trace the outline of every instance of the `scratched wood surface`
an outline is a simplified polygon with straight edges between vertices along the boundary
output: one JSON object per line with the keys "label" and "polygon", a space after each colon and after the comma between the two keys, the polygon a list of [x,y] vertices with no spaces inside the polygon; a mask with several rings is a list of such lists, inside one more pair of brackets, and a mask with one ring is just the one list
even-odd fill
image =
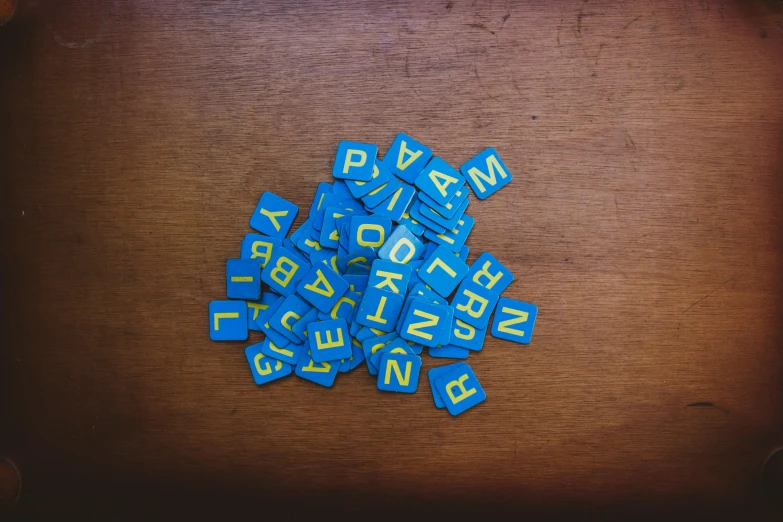
{"label": "scratched wood surface", "polygon": [[[780,514],[759,485],[764,459],[783,442],[782,360],[783,260],[783,28],[780,2],[453,1],[425,2],[308,2],[46,1],[28,0],[0,34],[0,196],[2,207],[2,349],[0,353],[0,453],[14,457],[24,477],[20,514],[37,519],[223,514],[243,510],[314,510],[371,514],[411,510],[504,510],[557,517],[580,512],[599,517],[653,516],[681,510],[720,515],[746,510],[761,519]],[[318,181],[329,180],[334,149],[341,138],[375,142],[384,151],[398,131],[410,132],[455,166],[487,146],[495,146],[516,178],[488,201],[472,201],[471,259],[488,249],[518,277],[505,295],[537,303],[541,310],[532,344],[525,348],[488,337],[484,351],[468,359],[489,395],[485,404],[456,419],[434,408],[425,377],[413,397],[380,393],[364,369],[340,377],[329,391],[293,377],[261,388],[253,385],[240,343],[215,344],[208,340],[207,303],[224,295],[224,259],[235,256],[260,192],[272,190],[306,209]],[[425,357],[425,370],[442,362]]]}

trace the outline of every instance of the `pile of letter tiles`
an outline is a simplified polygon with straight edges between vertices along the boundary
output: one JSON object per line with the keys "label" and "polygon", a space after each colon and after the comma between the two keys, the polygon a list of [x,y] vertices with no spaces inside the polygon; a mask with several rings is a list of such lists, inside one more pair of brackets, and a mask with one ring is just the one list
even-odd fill
{"label": "pile of letter tiles", "polygon": [[[495,337],[522,344],[529,344],[538,310],[534,304],[499,296],[512,282],[515,276],[489,252],[484,252],[470,265],[466,264],[469,248],[465,243],[475,221],[467,212],[469,187],[481,201],[513,180],[497,152],[490,147],[462,165],[459,172],[427,147],[401,132],[380,161],[377,145],[343,141],[338,146],[330,183],[319,183],[305,222],[286,238],[300,208],[270,191],[263,193],[249,223],[257,232],[245,235],[239,258],[226,261],[227,299],[209,303],[210,338],[215,341],[246,341],[249,329],[264,332],[265,339],[244,349],[255,383],[260,385],[292,374],[326,387],[333,386],[337,373],[350,372],[364,363],[380,391],[414,393],[418,387],[424,346],[432,358],[467,359],[471,351],[481,351],[494,309],[490,332]],[[472,368],[464,361],[430,369],[427,375],[436,406],[456,416],[487,398]]]}

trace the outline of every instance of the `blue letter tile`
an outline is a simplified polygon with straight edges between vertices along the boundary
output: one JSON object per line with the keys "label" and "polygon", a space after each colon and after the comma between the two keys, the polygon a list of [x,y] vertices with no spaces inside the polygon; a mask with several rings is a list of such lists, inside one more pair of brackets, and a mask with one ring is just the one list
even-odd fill
{"label": "blue letter tile", "polygon": [[319,312],[319,319],[324,321],[332,319],[344,319],[347,323],[351,323],[354,315],[354,309],[361,298],[360,294],[352,291],[348,291],[339,299],[328,313]]}
{"label": "blue letter tile", "polygon": [[427,238],[427,233],[434,234],[442,234],[446,233],[446,228],[436,223],[422,215],[420,210],[423,205],[419,199],[413,202],[409,210],[410,216],[416,220],[426,228],[424,234]]}
{"label": "blue letter tile", "polygon": [[289,251],[281,247],[273,250],[272,257],[263,270],[261,276],[262,281],[268,284],[273,291],[285,296],[295,293],[297,284],[305,275],[310,270],[310,266],[305,260]]}
{"label": "blue letter tile", "polygon": [[454,317],[476,328],[485,329],[488,325],[490,316],[499,298],[498,294],[479,285],[469,280],[464,280],[460,285],[451,303],[455,310]]}
{"label": "blue letter tile", "polygon": [[261,295],[261,267],[259,262],[251,259],[228,259],[226,263],[227,287],[227,297],[234,299],[258,300]]}
{"label": "blue letter tile", "polygon": [[337,259],[337,263],[338,269],[340,274],[346,274],[349,266],[355,263],[357,263],[370,266],[374,260],[378,258],[376,249],[369,247],[365,247]]}
{"label": "blue letter tile", "polygon": [[322,204],[327,194],[332,194],[333,187],[330,183],[322,182],[318,184],[316,192],[312,203],[308,213],[308,219],[314,220],[319,210],[323,210]]}
{"label": "blue letter tile", "polygon": [[364,326],[368,326],[374,328],[387,332],[392,332],[394,329],[404,302],[404,295],[372,287],[367,289],[363,295],[358,312],[356,316],[356,322]]}
{"label": "blue letter tile", "polygon": [[391,333],[383,335],[371,337],[362,341],[363,352],[368,366],[368,370],[371,375],[377,375],[378,371],[378,367],[372,364],[371,359],[373,355],[396,339],[397,337],[396,333]]}
{"label": "blue letter tile", "polygon": [[452,334],[450,344],[454,346],[465,348],[474,351],[480,351],[483,347],[487,329],[478,329],[464,322],[459,319],[455,319],[452,328]]}
{"label": "blue letter tile", "polygon": [[243,301],[212,301],[209,305],[210,335],[210,339],[214,341],[223,341],[246,340],[248,336],[247,319],[247,304]]}
{"label": "blue letter tile", "polygon": [[433,157],[424,169],[415,180],[415,185],[425,194],[431,198],[439,205],[447,205],[460,189],[465,183],[465,178],[455,169],[438,157]]}
{"label": "blue letter tile", "polygon": [[347,180],[346,184],[351,193],[354,198],[361,198],[370,192],[379,188],[384,185],[389,181],[391,174],[381,161],[376,159],[374,166],[371,180],[367,182],[359,181]]}
{"label": "blue letter tile", "polygon": [[241,259],[257,259],[260,263],[262,268],[267,264],[272,254],[274,247],[278,247],[282,246],[282,241],[277,238],[273,238],[257,234],[247,234],[243,240],[241,246]]}
{"label": "blue letter tile", "polygon": [[419,278],[427,284],[437,293],[443,297],[448,297],[467,274],[469,270],[468,265],[457,257],[450,249],[444,246],[439,246],[425,262],[420,268],[418,274]]}
{"label": "blue letter tile", "polygon": [[347,322],[343,319],[335,319],[337,320],[321,321],[312,323],[308,325],[308,336],[311,358],[317,362],[338,361],[351,356],[351,339],[348,331]]}
{"label": "blue letter tile", "polygon": [[504,339],[523,344],[529,344],[531,339],[538,310],[537,306],[533,304],[506,298],[499,299],[492,327],[491,332],[494,337]]}
{"label": "blue letter tile", "polygon": [[464,186],[459,189],[451,200],[445,205],[439,205],[431,198],[425,194],[419,192],[418,197],[422,204],[430,208],[445,218],[452,218],[456,212],[468,197],[469,190]]}
{"label": "blue letter tile", "polygon": [[405,214],[416,192],[416,190],[410,185],[403,183],[401,187],[397,189],[394,193],[385,199],[379,204],[371,209],[372,214],[379,216],[384,216],[395,222],[400,222]]}
{"label": "blue letter tile", "polygon": [[412,138],[412,137],[400,132],[392,144],[384,157],[383,162],[393,174],[397,175],[408,183],[413,184],[417,176],[424,168],[432,156],[432,150]]}
{"label": "blue letter tile", "polygon": [[403,295],[406,293],[408,282],[411,276],[412,269],[410,264],[402,264],[387,260],[378,259],[373,262],[369,280],[368,287],[386,290]]}
{"label": "blue letter tile", "polygon": [[414,299],[411,303],[405,316],[400,336],[405,339],[430,347],[437,346],[443,333],[449,313],[446,305],[438,305],[419,299]]}
{"label": "blue letter tile", "polygon": [[299,210],[296,205],[270,192],[264,192],[261,197],[253,215],[250,220],[250,227],[270,237],[282,239],[286,236]]}
{"label": "blue letter tile", "polygon": [[469,161],[462,165],[461,170],[477,197],[483,200],[504,186],[511,182],[512,176],[500,158],[494,148],[488,148]]}
{"label": "blue letter tile", "polygon": [[[259,300],[247,301],[247,322],[249,330],[261,331],[260,325],[256,322],[269,307],[273,303],[277,300],[279,296],[271,292],[263,292]],[[266,316],[263,321],[266,322]]]}
{"label": "blue letter tile", "polygon": [[307,301],[321,312],[328,313],[338,301],[348,290],[349,284],[345,279],[332,269],[320,263],[313,267],[307,275],[301,280],[297,286],[297,292]]}
{"label": "blue letter tile", "polygon": [[396,263],[407,264],[408,262],[418,260],[424,251],[424,245],[406,226],[401,224],[390,234],[387,240],[377,253],[380,259],[392,261]]}
{"label": "blue letter tile", "polygon": [[447,247],[454,252],[459,252],[463,246],[474,225],[474,219],[465,213],[459,221],[456,229],[437,234],[431,230],[425,230],[424,237],[439,244]]}
{"label": "blue letter tile", "polygon": [[390,233],[392,224],[389,218],[378,216],[353,216],[350,221],[350,239],[348,249],[349,254],[360,250],[365,247],[379,248],[384,244]]}
{"label": "blue letter tile", "polygon": [[383,354],[388,353],[393,353],[413,355],[417,355],[410,346],[404,339],[397,337],[382,348],[378,350],[370,357],[370,361],[375,368],[380,368]]}
{"label": "blue letter tile", "polygon": [[420,371],[422,363],[421,358],[415,355],[409,355],[389,352],[383,355],[379,369],[377,386],[379,390],[385,391],[407,393],[413,393],[417,390]]}
{"label": "blue letter tile", "polygon": [[450,414],[454,416],[458,415],[482,402],[486,399],[486,395],[470,366],[465,363],[465,366],[459,367],[444,375],[437,379],[436,384],[436,389]]}
{"label": "blue letter tile", "polygon": [[272,342],[271,339],[267,338],[261,344],[261,352],[268,357],[270,357],[291,365],[296,365],[302,353],[302,351],[306,349],[304,344],[298,344],[290,343],[284,347],[279,347]]}
{"label": "blue letter tile", "polygon": [[[289,340],[294,343],[300,343],[302,342],[292,329],[295,324],[310,311],[311,307],[297,296],[292,294],[284,298],[282,303],[273,314],[269,317],[268,322],[270,326]],[[296,360],[292,361],[285,361],[295,365]]]}
{"label": "blue letter tile", "polygon": [[342,179],[362,181],[366,182],[371,180],[378,147],[373,144],[344,141],[341,141],[338,147],[335,161],[332,173],[335,178]]}
{"label": "blue letter tile", "polygon": [[451,218],[446,218],[437,213],[425,204],[421,204],[419,211],[422,216],[439,225],[445,228],[445,230],[454,230],[459,224],[459,220],[462,218],[469,203],[469,199],[465,199]]}
{"label": "blue letter tile", "polygon": [[250,367],[253,378],[257,385],[261,385],[286,376],[290,374],[292,370],[291,365],[278,360],[266,357],[262,352],[261,343],[245,347],[245,354]]}
{"label": "blue letter tile", "polygon": [[458,362],[447,365],[430,369],[428,372],[428,378],[436,407],[440,409],[445,408],[445,404],[435,386],[437,379],[463,366],[467,366],[467,363],[463,362]]}
{"label": "blue letter tile", "polygon": [[307,328],[309,324],[318,321],[318,311],[316,308],[312,308],[293,325],[292,330],[297,337],[299,343],[307,341]]}
{"label": "blue letter tile", "polygon": [[467,279],[486,288],[500,295],[511,283],[514,279],[513,273],[488,252],[483,252],[471,266]]}
{"label": "blue letter tile", "polygon": [[390,176],[387,182],[370,192],[361,199],[366,208],[371,209],[381,204],[386,199],[393,195],[398,190],[402,187],[402,183],[394,176]]}
{"label": "blue letter tile", "polygon": [[297,376],[325,387],[331,387],[333,384],[340,365],[339,361],[326,362],[318,363],[312,360],[309,351],[305,354],[303,349],[303,355],[299,360],[295,372]]}

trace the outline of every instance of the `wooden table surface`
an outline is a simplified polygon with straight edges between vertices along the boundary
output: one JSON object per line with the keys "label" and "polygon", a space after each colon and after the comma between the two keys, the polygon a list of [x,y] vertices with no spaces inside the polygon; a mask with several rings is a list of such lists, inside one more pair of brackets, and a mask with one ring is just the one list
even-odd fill
{"label": "wooden table surface", "polygon": [[[0,34],[0,171],[2,302],[0,366],[0,453],[14,458],[23,475],[23,497],[16,513],[34,520],[111,519],[278,511],[374,516],[396,512],[504,510],[541,516],[650,517],[681,511],[721,517],[742,511],[765,521],[782,515],[760,486],[766,456],[783,443],[783,273],[783,35],[781,2],[663,1],[659,2],[575,1],[305,2],[27,1]],[[207,302],[225,296],[224,259],[236,256],[259,193],[270,190],[306,209],[319,181],[329,181],[336,143],[343,138],[377,143],[383,153],[400,130],[415,136],[457,167],[485,147],[495,146],[514,175],[513,183],[485,201],[472,201],[471,259],[489,250],[515,273],[517,279],[504,295],[538,304],[540,313],[532,343],[525,347],[488,337],[484,350],[468,359],[489,396],[484,404],[455,419],[434,408],[425,377],[412,397],[381,393],[364,369],[339,377],[331,390],[292,377],[260,388],[253,384],[242,349],[246,343],[211,343],[208,337]],[[445,362],[425,357],[424,370]]]}

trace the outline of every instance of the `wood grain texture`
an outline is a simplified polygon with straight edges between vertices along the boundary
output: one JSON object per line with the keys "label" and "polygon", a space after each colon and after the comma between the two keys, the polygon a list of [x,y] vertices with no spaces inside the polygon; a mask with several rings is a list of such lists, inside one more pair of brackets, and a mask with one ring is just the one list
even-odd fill
{"label": "wood grain texture", "polygon": [[[261,508],[359,513],[490,510],[547,516],[654,517],[676,512],[768,519],[781,514],[761,490],[761,470],[768,453],[783,443],[781,325],[783,306],[783,28],[779,2],[662,1],[658,2],[573,1],[309,2],[27,1],[0,34],[0,198],[2,206],[2,331],[0,357],[0,452],[15,458],[24,479],[21,515],[37,520],[125,518],[223,514]],[[513,183],[486,201],[472,201],[471,259],[488,249],[518,277],[505,295],[536,303],[541,309],[532,344],[525,348],[488,337],[484,351],[469,358],[489,398],[485,404],[456,419],[434,408],[424,377],[417,394],[405,397],[379,392],[364,369],[340,377],[329,391],[293,377],[260,388],[253,385],[240,344],[208,341],[207,303],[224,295],[224,260],[236,256],[259,193],[270,189],[306,209],[319,181],[329,180],[334,149],[341,138],[375,142],[384,150],[400,130],[415,136],[454,166],[490,145],[496,148],[515,177]],[[425,370],[442,362],[425,357]]]}

